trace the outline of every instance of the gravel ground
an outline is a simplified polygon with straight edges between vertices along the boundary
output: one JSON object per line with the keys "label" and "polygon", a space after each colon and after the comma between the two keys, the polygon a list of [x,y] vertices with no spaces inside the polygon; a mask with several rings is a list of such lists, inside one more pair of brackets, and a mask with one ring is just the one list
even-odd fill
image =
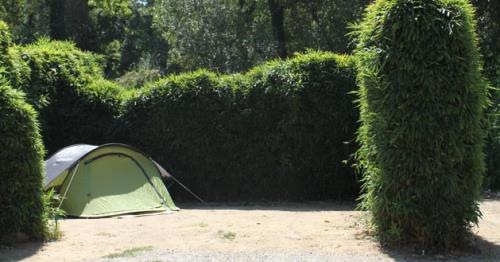
{"label": "gravel ground", "polygon": [[172,261],[181,262],[187,261],[212,262],[259,262],[263,261],[282,262],[296,261],[307,262],[342,261],[357,262],[380,262],[391,261],[406,262],[429,261],[454,261],[459,262],[492,261],[500,261],[498,257],[493,257],[486,255],[468,256],[456,257],[458,256],[440,257],[405,257],[401,255],[396,255],[390,256],[383,254],[371,256],[352,254],[315,254],[311,252],[271,252],[267,251],[263,252],[211,252],[203,251],[177,252],[172,250],[170,251],[161,251],[145,252],[133,257],[106,259],[99,260],[99,262],[127,262],[131,261],[146,262],[168,262]]}
{"label": "gravel ground", "polygon": [[224,252],[187,252],[165,251],[163,252],[147,252],[131,258],[102,259],[101,262],[119,262],[138,261],[142,262],[165,261],[189,261],[212,262],[219,262],[221,261],[234,262],[274,261],[279,262],[299,261],[310,262],[335,261],[378,261],[393,261],[392,259],[380,257],[370,257],[353,255],[339,254],[317,254],[301,252],[246,252],[236,252],[232,253]]}
{"label": "gravel ground", "polygon": [[411,255],[412,252],[394,252],[383,249],[366,231],[366,213],[353,210],[354,204],[340,202],[271,204],[253,205],[213,205],[209,207],[182,205],[183,210],[170,214],[156,214],[96,219],[66,219],[59,222],[64,236],[59,241],[46,243],[34,242],[20,244],[6,248],[0,248],[0,261],[34,261],[38,262],[89,261],[107,262],[112,261],[296,261],[473,261],[500,261],[500,199],[490,198],[481,203],[482,218],[478,227],[473,229],[475,236],[473,252],[456,255],[427,257]]}

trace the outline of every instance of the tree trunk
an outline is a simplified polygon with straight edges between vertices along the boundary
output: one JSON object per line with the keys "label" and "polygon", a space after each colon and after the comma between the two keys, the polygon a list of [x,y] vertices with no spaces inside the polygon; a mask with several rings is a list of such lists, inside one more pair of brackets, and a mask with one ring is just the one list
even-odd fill
{"label": "tree trunk", "polygon": [[65,28],[67,36],[75,42],[79,48],[90,51],[97,52],[99,51],[99,47],[97,43],[97,36],[92,25],[90,15],[90,8],[87,0],[66,0],[66,5],[64,11],[66,15],[65,20]]}
{"label": "tree trunk", "polygon": [[268,0],[268,5],[271,16],[271,20],[274,36],[277,43],[277,51],[280,58],[287,58],[286,40],[284,24],[284,8],[280,0]]}
{"label": "tree trunk", "polygon": [[50,32],[51,38],[58,40],[66,39],[65,24],[65,16],[64,18],[65,12],[64,13],[65,7],[65,0],[50,0]]}

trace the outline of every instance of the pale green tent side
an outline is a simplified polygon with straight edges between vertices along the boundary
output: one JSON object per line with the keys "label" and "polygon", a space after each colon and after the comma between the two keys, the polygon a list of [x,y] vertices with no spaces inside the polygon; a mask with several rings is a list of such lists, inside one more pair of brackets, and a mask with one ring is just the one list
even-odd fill
{"label": "pale green tent side", "polygon": [[62,149],[45,162],[46,170],[45,189],[56,188],[63,198],[61,207],[67,215],[81,217],[103,217],[131,213],[161,211],[178,210],[162,181],[162,176],[170,176],[163,168],[139,150],[123,144],[107,144],[102,146],[82,145],[75,145]]}

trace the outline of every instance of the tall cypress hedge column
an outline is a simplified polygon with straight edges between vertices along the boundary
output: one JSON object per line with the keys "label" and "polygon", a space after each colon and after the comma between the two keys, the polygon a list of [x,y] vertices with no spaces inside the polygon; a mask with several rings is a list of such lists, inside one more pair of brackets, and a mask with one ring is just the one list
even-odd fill
{"label": "tall cypress hedge column", "polygon": [[0,77],[0,211],[0,242],[12,240],[17,234],[22,233],[30,237],[43,238],[46,231],[46,219],[43,212],[44,208],[42,195],[43,161],[44,151],[34,109],[24,101],[24,95],[8,86],[5,80]]}
{"label": "tall cypress hedge column", "polygon": [[363,21],[356,28],[358,45],[356,53],[359,59],[359,103],[362,124],[358,136],[361,147],[357,153],[360,167],[364,174],[362,206],[370,210],[374,228],[383,241],[416,244],[423,247],[448,248],[461,244],[473,224],[477,223],[480,216],[478,202],[484,165],[483,140],[485,135],[482,124],[483,113],[487,103],[486,86],[480,74],[480,64],[476,38],[473,6],[466,0],[378,0],[368,8]]}
{"label": "tall cypress hedge column", "polygon": [[1,20],[0,21],[0,66],[1,66],[6,63],[8,58],[7,55],[8,49],[10,45],[11,47],[12,42],[10,34],[9,29],[6,23]]}

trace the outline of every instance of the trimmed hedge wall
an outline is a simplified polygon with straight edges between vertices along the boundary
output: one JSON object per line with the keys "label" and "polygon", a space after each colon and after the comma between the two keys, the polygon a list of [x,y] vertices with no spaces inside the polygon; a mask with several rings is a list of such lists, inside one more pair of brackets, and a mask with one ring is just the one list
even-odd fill
{"label": "trimmed hedge wall", "polygon": [[41,39],[36,43],[25,46],[12,46],[8,48],[7,74],[14,87],[27,93],[28,101],[39,111],[43,137],[49,154],[67,145],[78,143],[99,144],[113,142],[129,143],[137,146],[150,154],[201,195],[210,200],[285,200],[318,199],[353,197],[358,190],[356,179],[348,164],[343,163],[354,150],[352,142],[357,116],[349,94],[355,87],[351,58],[327,53],[312,53],[289,60],[272,62],[242,75],[221,76],[204,71],[170,77],[136,91],[128,91],[114,83],[103,79],[99,57],[91,53],[80,51],[71,43]]}
{"label": "trimmed hedge wall", "polygon": [[243,75],[219,76],[213,73],[202,71],[170,77],[148,87],[135,98],[128,101],[123,118],[127,132],[125,141],[145,150],[204,198],[213,201],[262,200],[310,200],[354,197],[358,191],[356,179],[350,167],[341,161],[348,159],[355,149],[351,141],[356,128],[357,112],[352,103],[353,98],[349,93],[355,89],[354,75],[351,58],[327,53],[311,53],[288,60],[271,62]]}
{"label": "trimmed hedge wall", "polygon": [[[28,46],[12,46],[7,27],[0,22],[0,62],[8,69],[2,73],[10,79],[12,86],[26,92],[28,101],[39,111],[44,141],[49,154],[67,145],[78,143],[100,144],[111,142],[132,143],[152,155],[201,195],[210,200],[288,200],[346,198],[357,194],[358,186],[349,164],[342,163],[357,147],[351,142],[358,117],[352,105],[352,97],[347,93],[354,90],[354,72],[351,58],[325,53],[313,53],[299,56],[290,60],[272,62],[241,75],[221,76],[205,71],[173,76],[139,89],[138,95],[102,77],[101,58],[97,55],[79,50],[71,43],[42,39]],[[499,182],[497,160],[500,153],[498,143],[490,143],[488,147],[488,185],[495,187]]]}
{"label": "trimmed hedge wall", "polygon": [[15,238],[21,233],[33,238],[43,238],[46,231],[46,222],[44,218],[44,207],[42,197],[42,183],[44,150],[36,118],[37,114],[33,108],[24,101],[24,94],[11,88],[4,78],[0,78],[0,193],[1,212],[0,217],[0,242]]}
{"label": "trimmed hedge wall", "polygon": [[[29,102],[39,110],[44,141],[50,154],[65,146],[77,143],[99,144],[113,142],[127,143],[137,146],[150,154],[206,199],[224,201],[251,200],[286,200],[352,198],[358,191],[356,179],[348,164],[343,163],[355,149],[351,142],[356,126],[357,114],[349,94],[355,88],[353,67],[351,58],[327,53],[313,53],[299,56],[291,60],[271,62],[244,75],[221,76],[204,71],[169,77],[138,90],[126,90],[117,84],[103,79],[98,57],[90,53],[80,51],[70,43],[42,39],[31,45],[9,47],[8,71],[12,84],[27,93]],[[190,197],[174,186],[177,198]]]}
{"label": "trimmed hedge wall", "polygon": [[483,122],[487,99],[486,85],[480,74],[480,63],[476,40],[473,6],[465,0],[379,0],[368,8],[364,20],[357,28],[358,39],[357,54],[359,61],[360,105],[362,126],[359,131],[360,148],[358,152],[359,162],[364,173],[363,206],[371,211],[373,226],[384,241],[405,243],[411,242],[427,248],[447,248],[462,244],[472,224],[477,224],[480,213],[478,205],[482,175],[485,171],[483,147],[485,134]]}
{"label": "trimmed hedge wall", "polygon": [[48,151],[52,153],[65,146],[78,143],[102,144],[113,140],[114,129],[117,125],[117,117],[120,111],[123,89],[116,84],[102,79],[102,71],[99,63],[101,59],[93,54],[79,50],[72,43],[42,39],[35,43],[27,46],[15,46],[9,49],[10,63],[8,69],[13,86],[27,93],[28,100],[40,113],[40,119],[44,141]]}

